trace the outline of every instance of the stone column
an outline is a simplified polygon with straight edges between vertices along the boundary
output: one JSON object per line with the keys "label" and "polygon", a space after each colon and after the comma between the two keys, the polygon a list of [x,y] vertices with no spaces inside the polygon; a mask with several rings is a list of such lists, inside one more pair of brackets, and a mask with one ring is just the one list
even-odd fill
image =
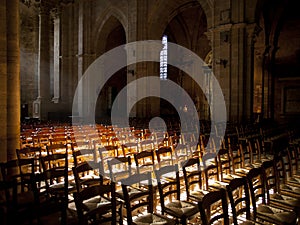
{"label": "stone column", "polygon": [[20,57],[19,34],[20,25],[19,18],[19,0],[6,0],[7,26],[7,88],[7,160],[11,159],[16,158],[16,149],[20,147],[19,143],[20,137]]}
{"label": "stone column", "polygon": [[232,24],[223,24],[219,25],[214,28],[210,29],[211,40],[213,53],[213,58],[212,63],[214,76],[217,78],[222,90],[227,110],[227,116],[230,120],[232,112],[231,105],[232,101],[231,96],[231,71],[229,59],[231,58],[231,34]]}
{"label": "stone column", "polygon": [[0,162],[6,161],[7,159],[7,27],[6,4],[6,0],[0,0],[0,34],[1,32],[0,39],[0,109],[1,107],[0,114],[0,123],[1,127],[0,132],[0,144],[1,142],[0,151]]}
{"label": "stone column", "polygon": [[246,35],[247,39],[246,46],[246,57],[247,61],[246,66],[247,66],[245,74],[246,79],[245,92],[246,94],[245,99],[246,103],[245,106],[246,118],[257,119],[254,118],[254,114],[260,113],[260,109],[261,109],[258,105],[260,101],[259,96],[261,90],[257,84],[261,84],[261,71],[257,67],[258,62],[261,67],[261,51],[255,52],[255,46],[256,39],[261,29],[256,23],[251,24],[247,24],[246,29]]}
{"label": "stone column", "polygon": [[49,38],[49,10],[45,3],[41,2],[39,6],[39,39],[38,62],[38,95],[37,99],[33,103],[33,117],[38,118],[42,120],[46,120],[48,115],[46,114],[48,113],[47,106],[50,102],[50,67]]}
{"label": "stone column", "polygon": [[[136,14],[137,20],[136,41],[145,40],[147,40],[147,11],[148,5],[147,1],[141,1],[137,0],[136,4],[137,16]],[[137,117],[147,117],[150,110],[149,101],[149,99],[142,99],[142,100],[136,103],[137,107]],[[147,62],[141,62],[136,64],[136,78],[139,78],[147,76]],[[144,94],[147,95],[147,89],[144,89],[137,87],[137,96]],[[139,57],[138,53],[139,54],[143,54],[144,49],[137,49],[136,54],[138,59]]]}
{"label": "stone column", "polygon": [[244,97],[246,93],[245,87],[245,67],[244,46],[245,42],[244,38],[245,28],[245,23],[239,23],[233,25],[231,33],[232,34],[231,39],[231,60],[230,65],[231,63],[230,92],[230,109],[231,115],[230,119],[232,120],[241,121],[243,117],[244,111],[244,104],[246,104]]}
{"label": "stone column", "polygon": [[53,15],[54,33],[54,66],[53,70],[54,74],[53,73],[54,81],[54,85],[53,89],[54,91],[54,95],[52,101],[55,103],[59,103],[60,95],[60,39],[60,8],[57,8],[52,11],[53,13],[52,17]]}

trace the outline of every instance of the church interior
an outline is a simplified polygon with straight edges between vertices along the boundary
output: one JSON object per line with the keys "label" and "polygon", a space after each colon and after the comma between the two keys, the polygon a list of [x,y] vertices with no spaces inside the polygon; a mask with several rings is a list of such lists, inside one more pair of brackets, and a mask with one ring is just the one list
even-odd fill
{"label": "church interior", "polygon": [[171,224],[272,224],[283,225],[300,224],[300,14],[295,0],[0,0],[0,224],[81,224],[118,224],[122,225]]}

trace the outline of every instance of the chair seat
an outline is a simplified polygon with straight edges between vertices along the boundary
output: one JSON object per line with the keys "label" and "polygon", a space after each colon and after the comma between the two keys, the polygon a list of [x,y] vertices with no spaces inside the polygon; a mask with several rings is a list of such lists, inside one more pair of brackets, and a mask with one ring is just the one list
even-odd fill
{"label": "chair seat", "polygon": [[205,197],[203,196],[209,192],[207,191],[202,190],[198,190],[196,191],[191,191],[190,193],[190,197],[198,201],[201,200],[203,199],[201,198]]}
{"label": "chair seat", "polygon": [[277,194],[274,194],[270,195],[270,202],[271,204],[277,206],[275,205],[284,206],[294,211],[298,214],[300,214],[300,199],[292,197],[279,194],[275,193]]}
{"label": "chair seat", "polygon": [[25,205],[29,205],[27,204],[30,203],[34,204],[34,193],[32,191],[28,191],[26,192],[18,193],[17,198],[19,207],[20,206]]}
{"label": "chair seat", "polygon": [[184,217],[188,218],[194,215],[198,212],[198,207],[197,205],[190,202],[176,200],[166,204],[166,212],[171,215],[176,217],[180,217],[180,218],[184,216]]}
{"label": "chair seat", "polygon": [[290,184],[300,186],[300,179],[299,178],[291,177],[287,180],[288,185],[290,182]]}
{"label": "chair seat", "polygon": [[246,167],[244,168],[240,168],[235,170],[235,173],[239,176],[243,176],[247,175],[247,174],[251,169],[251,167]]}
{"label": "chair seat", "polygon": [[148,213],[148,214],[138,217],[134,222],[135,225],[175,225],[175,221],[165,216],[156,214],[155,213],[153,214]]}
{"label": "chair seat", "polygon": [[300,187],[296,186],[289,185],[285,184],[281,184],[280,187],[281,192],[284,193],[288,193],[288,195],[299,196],[300,196]]}
{"label": "chair seat", "polygon": [[223,179],[227,184],[227,181],[231,181],[233,179],[242,177],[242,175],[240,174],[225,174],[224,176],[223,174]]}
{"label": "chair seat", "polygon": [[252,221],[244,221],[238,224],[241,225],[253,225],[258,224],[260,223],[256,223]]}
{"label": "chair seat", "polygon": [[[64,194],[64,182],[59,182],[61,183],[54,184],[49,186],[49,192],[53,194]],[[71,182],[68,186],[68,192],[71,193],[77,190],[76,189],[76,188]]]}
{"label": "chair seat", "polygon": [[299,207],[300,209],[300,200],[296,198],[286,196],[278,194],[274,194],[270,195],[270,201],[275,201],[295,207]]}
{"label": "chair seat", "polygon": [[[59,183],[51,185],[50,186],[50,190],[51,188],[54,192],[56,190],[57,191],[61,189],[64,189],[64,185],[65,186],[63,182]],[[70,190],[74,188],[74,186],[70,185],[68,185],[68,190]]]}
{"label": "chair seat", "polygon": [[[128,195],[129,193],[129,198],[135,197],[135,196],[140,194],[143,193],[143,190],[138,190],[140,189],[130,187],[129,190]],[[122,190],[118,190],[117,192],[116,190],[116,196],[119,198],[124,200],[124,195]]]}
{"label": "chair seat", "polygon": [[276,208],[265,205],[259,205],[257,209],[257,213],[259,217],[260,218],[268,221],[272,221],[274,223],[283,225],[296,224],[297,216],[295,212],[289,211],[283,211]]}
{"label": "chair seat", "polygon": [[84,208],[87,208],[87,210],[88,211],[84,212],[84,215],[92,214],[90,215],[94,214],[94,211],[99,211],[97,210],[101,209],[101,211],[105,212],[105,211],[109,212],[111,209],[112,203],[105,199],[96,197],[98,198],[94,199],[91,199],[86,202],[84,202]]}

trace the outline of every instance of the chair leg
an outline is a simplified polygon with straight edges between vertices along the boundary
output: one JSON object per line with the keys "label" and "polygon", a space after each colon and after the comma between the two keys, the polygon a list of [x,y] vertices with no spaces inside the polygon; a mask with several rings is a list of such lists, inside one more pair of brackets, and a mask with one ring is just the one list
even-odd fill
{"label": "chair leg", "polygon": [[181,224],[183,225],[187,225],[187,219],[185,218],[181,218]]}

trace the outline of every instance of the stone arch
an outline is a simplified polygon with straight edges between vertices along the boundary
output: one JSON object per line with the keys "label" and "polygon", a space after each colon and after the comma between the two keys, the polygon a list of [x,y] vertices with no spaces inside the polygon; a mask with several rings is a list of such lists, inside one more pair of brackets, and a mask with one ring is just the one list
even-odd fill
{"label": "stone arch", "polygon": [[97,40],[106,40],[106,38],[108,34],[111,30],[105,30],[104,27],[106,26],[111,28],[115,26],[117,24],[115,23],[120,23],[122,26],[125,32],[126,40],[128,40],[128,25],[127,20],[128,22],[126,15],[120,10],[114,7],[109,7],[105,12],[100,15],[97,19],[94,32],[94,42],[95,44],[94,49],[96,49],[96,54],[98,55],[104,53],[106,43],[104,42],[100,42]]}
{"label": "stone arch", "polygon": [[172,19],[182,11],[190,7],[197,6],[195,5],[200,5],[205,14],[207,22],[207,25],[208,29],[212,27],[213,27],[212,20],[212,7],[213,6],[208,3],[209,0],[186,0],[182,1],[176,0],[171,1],[162,1],[158,4],[154,6],[153,7],[150,11],[149,18],[153,18],[149,21],[148,20],[149,28],[149,39],[160,39],[167,26]]}
{"label": "stone arch", "polygon": [[213,24],[213,16],[212,12],[213,8],[213,1],[215,0],[198,0],[198,1],[200,4],[206,16],[208,29],[212,28],[216,25]]}

